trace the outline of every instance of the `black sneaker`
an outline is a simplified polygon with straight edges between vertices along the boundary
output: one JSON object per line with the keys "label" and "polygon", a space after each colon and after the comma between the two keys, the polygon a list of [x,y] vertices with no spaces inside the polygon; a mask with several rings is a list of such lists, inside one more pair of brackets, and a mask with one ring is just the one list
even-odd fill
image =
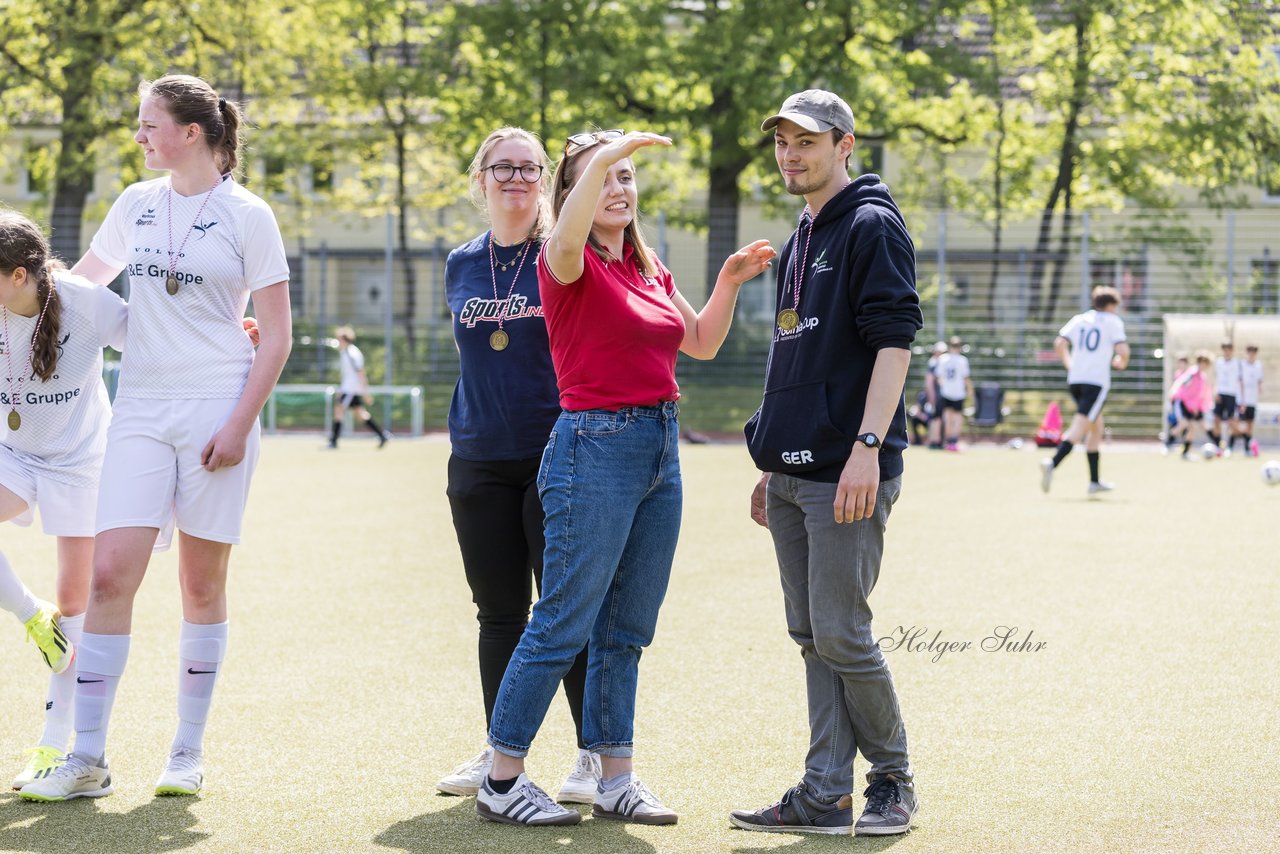
{"label": "black sneaker", "polygon": [[778,803],[755,811],[735,810],[730,813],[730,820],[733,825],[749,831],[843,835],[849,834],[853,826],[852,797],[846,794],[833,804],[823,804],[810,794],[802,783],[786,791]]}
{"label": "black sneaker", "polygon": [[919,807],[913,786],[901,783],[892,777],[885,777],[874,781],[863,793],[867,800],[865,809],[855,826],[854,835],[859,836],[895,835],[908,832]]}

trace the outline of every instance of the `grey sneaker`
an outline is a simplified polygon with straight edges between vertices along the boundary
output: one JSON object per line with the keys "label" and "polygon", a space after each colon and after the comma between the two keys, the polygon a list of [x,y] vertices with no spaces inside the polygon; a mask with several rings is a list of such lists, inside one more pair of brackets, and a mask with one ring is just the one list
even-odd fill
{"label": "grey sneaker", "polygon": [[1096,481],[1098,482],[1091,482],[1088,486],[1088,495],[1093,495],[1113,491],[1116,486],[1110,482]]}
{"label": "grey sneaker", "polygon": [[633,772],[626,784],[605,791],[597,790],[592,811],[593,817],[648,825],[675,825],[678,820],[678,814],[664,806]]}
{"label": "grey sneaker", "polygon": [[1054,473],[1054,469],[1052,459],[1047,458],[1040,461],[1040,466],[1042,470],[1040,484],[1042,492],[1049,493]]}
{"label": "grey sneaker", "polygon": [[914,818],[919,809],[913,786],[901,783],[889,776],[874,782],[863,792],[867,799],[866,808],[854,827],[855,836],[890,835],[903,834],[910,830]]}
{"label": "grey sneaker", "polygon": [[730,813],[730,823],[740,828],[751,831],[848,835],[853,828],[852,797],[846,794],[833,804],[823,804],[811,795],[803,783],[786,791],[778,803],[754,811],[736,810]]}
{"label": "grey sneaker", "polygon": [[580,749],[574,766],[562,784],[556,800],[563,803],[594,804],[595,796],[601,776],[601,762],[599,756],[588,751]]}
{"label": "grey sneaker", "polygon": [[479,816],[494,822],[525,826],[554,826],[577,825],[581,820],[581,814],[557,804],[522,772],[517,778],[509,793],[501,794],[492,789],[487,775],[477,792],[476,811]]}

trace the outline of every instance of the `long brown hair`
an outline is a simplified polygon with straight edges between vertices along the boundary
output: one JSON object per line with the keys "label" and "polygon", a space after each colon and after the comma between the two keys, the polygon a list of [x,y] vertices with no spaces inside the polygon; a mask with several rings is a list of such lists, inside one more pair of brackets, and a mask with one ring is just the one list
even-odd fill
{"label": "long brown hair", "polygon": [[[31,344],[31,363],[34,374],[46,383],[56,371],[61,321],[61,306],[53,276],[54,270],[66,268],[58,260],[52,257],[49,244],[40,228],[28,218],[14,211],[0,209],[0,272],[11,276],[18,267],[25,269],[29,279],[35,282],[37,299],[45,315]],[[12,351],[12,341],[6,341],[4,345]]]}
{"label": "long brown hair", "polygon": [[205,80],[189,75],[168,75],[153,81],[145,81],[137,88],[140,96],[152,95],[162,100],[166,110],[179,125],[198,124],[212,152],[218,169],[223,173],[234,172],[238,164],[239,134],[242,119],[239,107],[235,102],[221,97]]}
{"label": "long brown hair", "polygon": [[[553,180],[552,212],[558,221],[564,202],[578,178],[576,165],[581,158],[583,152],[592,150],[595,146],[588,145],[562,157],[557,165]],[[639,219],[638,209],[632,219],[625,228],[623,235],[624,243],[631,245],[637,266],[641,273],[651,277],[657,275],[656,257],[645,240]],[[602,261],[616,260],[589,234],[587,243]]]}
{"label": "long brown hair", "polygon": [[[532,133],[519,127],[507,126],[496,130],[489,134],[479,147],[468,169],[471,198],[474,204],[487,213],[484,199],[479,191],[478,176],[489,165],[486,161],[494,147],[502,141],[514,139],[527,143],[536,154],[537,163],[544,168],[544,176],[551,166],[550,160],[541,141]],[[547,181],[541,180],[537,202],[537,215],[526,239],[537,241],[544,240],[551,228],[552,213],[547,191]]]}

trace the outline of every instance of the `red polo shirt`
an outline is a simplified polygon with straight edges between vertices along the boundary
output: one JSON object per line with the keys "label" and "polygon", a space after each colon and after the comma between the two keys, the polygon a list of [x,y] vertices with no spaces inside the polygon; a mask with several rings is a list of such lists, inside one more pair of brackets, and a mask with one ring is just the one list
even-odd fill
{"label": "red polo shirt", "polygon": [[636,266],[631,246],[624,243],[623,260],[603,262],[589,245],[585,246],[583,274],[573,283],[560,283],[551,272],[543,254],[538,258],[538,281],[563,410],[618,409],[628,406],[651,406],[680,397],[675,378],[676,357],[685,333],[684,320],[672,299],[675,289],[672,274],[657,260],[657,277],[645,277]]}

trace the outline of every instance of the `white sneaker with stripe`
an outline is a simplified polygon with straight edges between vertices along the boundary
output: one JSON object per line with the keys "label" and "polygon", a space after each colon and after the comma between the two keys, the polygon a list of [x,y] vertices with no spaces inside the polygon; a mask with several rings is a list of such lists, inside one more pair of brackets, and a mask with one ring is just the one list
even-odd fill
{"label": "white sneaker with stripe", "polygon": [[179,748],[172,750],[165,769],[157,781],[154,793],[159,796],[188,796],[198,794],[202,788],[203,778],[202,753],[188,748]]}
{"label": "white sneaker with stripe", "polygon": [[493,822],[527,826],[562,826],[579,824],[582,816],[576,811],[565,808],[555,803],[548,794],[521,772],[508,794],[500,794],[493,789],[489,777],[485,778],[477,794],[476,809],[478,815]]}
{"label": "white sneaker with stripe", "polygon": [[678,822],[678,814],[662,805],[659,800],[635,774],[631,773],[626,784],[607,790],[597,790],[592,813],[593,817],[650,825],[672,825]]}
{"label": "white sneaker with stripe", "polygon": [[25,800],[43,802],[59,802],[81,797],[95,798],[110,795],[113,790],[109,768],[91,765],[80,756],[73,753],[67,755],[64,760],[49,776],[27,784],[20,792],[20,797]]}

